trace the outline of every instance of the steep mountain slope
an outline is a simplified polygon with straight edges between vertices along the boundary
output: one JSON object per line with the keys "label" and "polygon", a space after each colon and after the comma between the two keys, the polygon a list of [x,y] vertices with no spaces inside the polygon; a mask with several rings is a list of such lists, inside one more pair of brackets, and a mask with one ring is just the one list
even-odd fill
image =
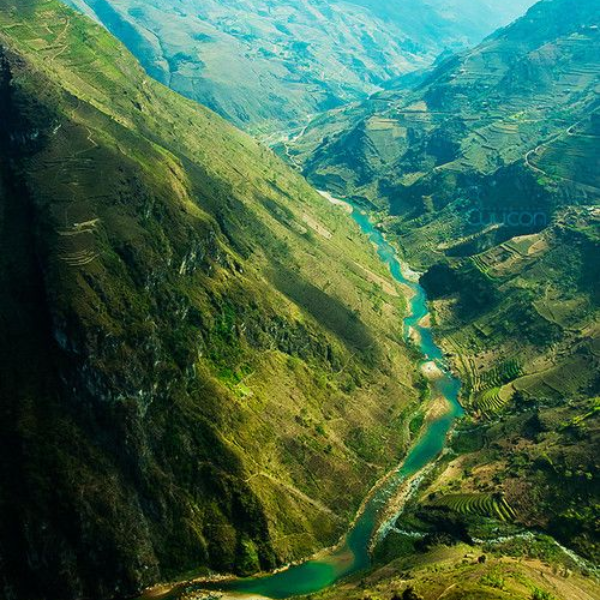
{"label": "steep mountain slope", "polygon": [[[305,159],[305,169],[314,183],[339,193],[353,195],[389,213],[384,224],[397,238],[413,265],[425,269],[436,265],[423,281],[439,301],[440,321],[447,335],[461,337],[452,343],[470,355],[481,354],[487,364],[474,369],[489,368],[491,360],[502,362],[522,352],[521,361],[528,362],[560,340],[569,348],[579,339],[572,329],[594,336],[599,300],[594,286],[597,216],[593,209],[600,191],[598,152],[598,91],[600,84],[600,1],[581,3],[570,0],[544,0],[530,10],[527,16],[489,38],[478,48],[445,61],[410,89],[386,91],[364,104],[321,119],[296,144],[308,154],[291,154],[297,162]],[[471,366],[465,374],[477,380]],[[571,210],[577,204],[589,208]]]}
{"label": "steep mountain slope", "polygon": [[[473,50],[447,59],[429,73],[393,82],[395,87],[364,102],[316,119],[287,151],[316,185],[340,195],[348,195],[379,213],[382,228],[400,245],[410,263],[425,272],[422,281],[431,299],[438,338],[465,383],[464,402],[470,417],[453,445],[454,452],[443,458],[380,551],[386,560],[402,559],[383,571],[389,579],[395,569],[417,571],[412,582],[426,598],[450,597],[529,598],[533,594],[532,562],[521,575],[531,582],[519,591],[519,573],[494,562],[494,568],[461,565],[457,553],[448,556],[448,574],[432,577],[435,567],[424,554],[411,561],[410,554],[435,547],[431,523],[442,524],[452,543],[501,537],[500,542],[483,545],[498,558],[524,556],[554,564],[557,548],[514,527],[545,531],[595,564],[599,558],[598,510],[600,494],[598,475],[600,336],[600,151],[598,96],[600,89],[600,1],[542,0],[520,20],[490,37]],[[568,590],[555,581],[551,593],[558,598],[594,597],[597,592]],[[500,527],[496,519],[501,501],[509,505],[503,517],[512,527]],[[406,588],[412,577],[402,578],[397,587]],[[363,590],[356,588],[347,597],[359,597]],[[464,570],[473,581],[457,576]],[[427,542],[415,544],[415,534]]]}
{"label": "steep mountain slope", "polygon": [[[532,175],[543,174],[535,168],[536,155],[557,137],[577,136],[581,146],[592,145],[576,127],[583,126],[595,111],[599,69],[598,58],[599,33],[597,27],[600,9],[597,0],[582,3],[560,0],[544,0],[531,9],[526,17],[496,34],[474,50],[447,59],[415,83],[414,78],[405,82],[408,87],[382,92],[363,104],[322,117],[295,142],[312,180],[339,188],[342,192],[364,196],[382,205],[389,204],[393,213],[404,214],[410,211],[424,211],[421,198],[431,196],[438,208],[449,202],[458,185],[481,185],[474,178],[496,174],[499,168],[526,160]],[[591,185],[589,190],[579,185],[578,192],[596,195],[598,188]],[[470,201],[474,194],[461,191]],[[462,182],[468,175],[472,178],[468,183]]]}
{"label": "steep mountain slope", "polygon": [[429,64],[442,50],[476,43],[496,28],[519,16],[534,0],[516,0],[500,3],[453,0],[386,2],[382,0],[338,0],[327,2],[316,0],[244,0],[225,2],[206,0],[66,0],[72,5],[93,14],[130,48],[150,74],[179,92],[208,106],[237,124],[255,132],[278,130],[306,121],[310,115],[366,96],[387,79]]}
{"label": "steep mountain slope", "polygon": [[0,596],[9,599],[113,598],[131,595],[144,586],[202,566],[240,573],[268,569],[332,542],[343,531],[369,486],[404,452],[410,434],[405,424],[417,399],[414,362],[400,342],[404,301],[370,247],[343,216],[268,151],[206,109],[184,99],[148,78],[130,54],[103,29],[54,0],[0,0],[0,402],[3,449],[0,465]]}

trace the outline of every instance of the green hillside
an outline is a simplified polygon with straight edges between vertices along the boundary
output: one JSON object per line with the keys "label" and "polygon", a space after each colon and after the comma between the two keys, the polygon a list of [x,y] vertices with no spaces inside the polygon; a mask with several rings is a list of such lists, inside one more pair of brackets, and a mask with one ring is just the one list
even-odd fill
{"label": "green hillside", "polygon": [[478,42],[496,28],[519,16],[534,0],[475,3],[465,0],[407,0],[392,3],[379,0],[337,0],[326,2],[314,0],[247,0],[243,2],[222,2],[215,0],[66,0],[72,5],[94,16],[127,45],[151,75],[181,93],[211,108],[243,128],[260,133],[284,130],[284,138],[290,128],[301,127],[316,113],[365,97],[378,90],[386,80],[427,65],[445,49],[464,47]]}
{"label": "green hillside", "polygon": [[[365,103],[323,117],[297,141],[295,157],[316,185],[352,197],[380,212],[381,224],[396,240],[413,266],[428,271],[423,281],[434,301],[440,336],[469,384],[474,412],[489,415],[506,406],[514,390],[508,387],[514,379],[573,368],[567,354],[576,350],[585,359],[575,370],[582,380],[570,387],[565,380],[553,394],[588,393],[597,360],[588,348],[598,337],[599,299],[597,289],[599,185],[597,93],[600,85],[600,34],[595,24],[600,16],[600,3],[544,0],[531,9],[525,17],[487,39],[477,48],[447,60],[408,87],[383,92]],[[494,369],[519,360],[508,378],[493,379]]]}
{"label": "green hillside", "polygon": [[[306,557],[340,540],[372,486],[394,467],[398,482],[372,495],[359,526],[381,528],[372,543],[372,566],[314,595],[323,600],[595,600],[598,596],[599,520],[600,274],[599,146],[600,0],[542,0],[523,17],[466,52],[444,54],[427,70],[406,74],[472,39],[529,2],[438,0],[386,3],[373,0],[262,2],[72,0],[87,16],[55,0],[0,0],[0,439],[0,598],[11,600],[109,600],[133,597],[151,585],[144,598],[211,599],[199,590],[208,574],[253,575]],[[164,85],[200,100],[256,133],[291,126],[275,149],[318,187],[358,202],[421,276],[432,311],[413,332],[414,349],[403,343],[406,293],[346,213],[325,200],[289,165],[218,115]],[[400,481],[398,465],[421,431],[419,450],[436,454],[455,380],[416,350],[440,346],[461,382],[465,412],[439,457]],[[343,549],[304,565],[331,584],[333,571],[357,559]],[[309,112],[338,106],[304,126]],[[426,342],[430,320],[437,343]]]}
{"label": "green hillside", "polygon": [[568,567],[554,568],[538,559],[526,557],[510,558],[483,554],[465,543],[451,547],[439,546],[424,553],[400,558],[368,574],[359,581],[353,581],[314,597],[320,600],[361,600],[368,598],[375,600],[438,600],[441,595],[444,600],[569,600],[576,598],[591,600],[597,597],[598,589],[592,578],[575,574]]}
{"label": "green hillside", "polygon": [[[391,207],[393,213],[415,217],[463,197],[472,204],[478,200],[474,187],[484,188],[487,177],[504,173],[501,169],[526,162],[528,169],[522,176],[531,175],[537,184],[579,182],[576,164],[568,163],[574,171],[567,177],[536,169],[536,162],[550,144],[565,143],[565,138],[584,155],[593,141],[582,130],[597,108],[599,34],[596,25],[599,10],[597,1],[581,3],[564,0],[544,0],[531,9],[527,16],[495,34],[475,49],[446,59],[430,72],[397,84],[397,88],[376,95],[363,104],[320,117],[295,144],[292,152],[314,182]],[[598,190],[585,176],[576,189],[585,199],[597,196]],[[512,202],[521,202],[524,191],[515,186]],[[561,14],[559,27],[552,23],[557,14]]]}
{"label": "green hillside", "polygon": [[[387,89],[364,102],[319,116],[291,146],[278,148],[320,188],[353,199],[378,216],[380,227],[398,244],[411,266],[424,272],[421,282],[428,291],[438,340],[463,381],[463,402],[468,415],[450,444],[451,451],[441,459],[375,550],[376,570],[320,595],[324,598],[491,599],[594,598],[599,594],[593,570],[599,559],[598,410],[600,359],[600,204],[598,106],[600,83],[600,1],[543,0],[513,25],[501,30],[472,50],[444,59],[431,71],[395,80]],[[570,550],[560,550],[553,538]]]}
{"label": "green hillside", "polygon": [[336,210],[277,158],[211,112],[179,96],[149,78],[124,47],[98,26],[54,0],[0,0],[0,392],[2,452],[0,459],[0,595],[8,599],[126,598],[150,584],[205,567],[243,574],[271,568],[331,544],[346,527],[368,489],[405,452],[411,405],[417,401],[414,360],[400,344],[404,301],[372,249],[341,211]]}

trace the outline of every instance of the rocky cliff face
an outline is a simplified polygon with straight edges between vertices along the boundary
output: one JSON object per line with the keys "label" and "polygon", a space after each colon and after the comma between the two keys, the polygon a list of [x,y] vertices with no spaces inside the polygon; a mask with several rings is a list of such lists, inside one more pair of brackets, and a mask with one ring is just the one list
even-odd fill
{"label": "rocky cliff face", "polygon": [[[2,460],[2,561],[4,597],[86,597],[96,593],[103,597],[130,593],[157,578],[162,569],[179,564],[193,566],[206,563],[210,555],[223,557],[218,533],[211,540],[193,530],[197,503],[214,504],[214,513],[234,531],[236,520],[248,536],[264,546],[259,553],[266,566],[274,564],[265,518],[252,491],[239,480],[243,469],[238,458],[228,449],[210,422],[192,417],[193,431],[186,432],[184,415],[169,398],[199,384],[187,356],[173,361],[173,342],[164,338],[167,321],[175,330],[185,324],[184,307],[175,308],[161,328],[152,317],[159,307],[146,307],[137,314],[113,303],[112,290],[80,266],[100,262],[93,218],[83,225],[51,218],[53,191],[36,179],[40,156],[52,146],[59,115],[19,87],[27,66],[20,58],[6,50],[3,54],[0,93],[4,118],[2,129],[2,308],[2,428],[7,445]],[[144,268],[138,285],[159,292],[161,301],[169,302],[164,285],[176,268],[166,259],[161,270]],[[74,271],[104,297],[93,305],[75,294],[79,284],[68,277]],[[164,448],[165,436],[175,436],[172,443],[184,450],[191,464],[172,463],[174,448]],[[201,247],[206,248],[205,270],[219,256],[208,231]],[[102,321],[74,310],[77,303],[85,303],[89,312],[104,308]],[[209,389],[195,399],[213,403],[219,395]],[[167,401],[175,421],[160,425]],[[44,171],[47,178],[56,177],[56,163]],[[196,463],[199,456],[211,457],[206,467]],[[225,493],[218,485],[230,480],[231,489]],[[138,317],[137,332],[129,329]]]}
{"label": "rocky cliff face", "polygon": [[267,151],[205,109],[183,99],[150,80],[131,56],[101,28],[53,1],[0,2],[0,247],[0,430],[5,447],[0,460],[0,588],[5,598],[109,598],[133,595],[144,586],[200,567],[247,574],[305,555],[338,537],[368,487],[407,444],[402,426],[408,406],[414,399],[412,362],[399,344],[403,303],[398,296],[383,293],[365,273],[382,271],[372,250],[339,213]]}

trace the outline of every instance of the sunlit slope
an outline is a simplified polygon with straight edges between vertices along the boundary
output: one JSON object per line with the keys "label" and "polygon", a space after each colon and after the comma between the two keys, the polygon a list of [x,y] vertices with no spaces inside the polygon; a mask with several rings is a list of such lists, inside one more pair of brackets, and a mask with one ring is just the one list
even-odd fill
{"label": "sunlit slope", "polygon": [[[473,385],[471,401],[474,414],[493,417],[510,407],[517,390],[535,398],[551,396],[565,402],[572,396],[588,397],[597,393],[598,296],[597,291],[599,181],[598,92],[600,81],[600,34],[597,26],[600,1],[581,3],[568,0],[543,0],[522,19],[492,36],[475,49],[446,61],[411,88],[386,92],[361,105],[322,119],[297,142],[301,151],[317,141],[319,127],[327,136],[306,163],[306,170],[317,184],[356,196],[392,214],[382,216],[383,225],[396,239],[414,265],[428,271],[424,281],[435,303],[441,335],[466,381]],[[516,370],[494,382],[494,373],[517,360]]]}
{"label": "sunlit slope", "polygon": [[412,363],[399,343],[404,302],[372,250],[342,212],[327,203],[276,157],[209,111],[182,98],[149,78],[128,52],[103,29],[54,1],[0,1],[0,230],[0,274],[1,434],[5,445],[0,464],[0,585],[5,598],[104,598],[132,594],[144,586],[203,566],[245,574],[305,555],[337,539],[372,482],[401,455],[407,442],[403,421],[415,394]]}
{"label": "sunlit slope", "polygon": [[[578,183],[577,165],[565,161],[562,168],[575,171],[544,178],[544,170],[536,170],[536,160],[550,143],[568,138],[571,156],[589,153],[595,138],[581,133],[596,110],[600,70],[599,55],[600,36],[597,26],[600,9],[597,0],[582,3],[569,0],[544,0],[531,9],[526,16],[492,36],[474,50],[449,58],[419,80],[407,80],[403,87],[378,94],[362,105],[318,119],[289,150],[296,162],[301,163],[312,180],[340,191],[365,197],[401,215],[422,216],[463,198],[472,205],[479,202],[475,188],[484,189],[502,178],[505,169],[515,165],[520,172],[510,193],[514,206],[525,201],[522,188],[535,189],[537,183],[542,189],[566,182]],[[598,188],[590,185],[589,174],[571,194],[577,202],[597,198]]]}
{"label": "sunlit slope", "polygon": [[[454,351],[464,355],[464,376],[476,378],[517,357],[526,373],[542,372],[550,365],[570,370],[566,354],[583,344],[581,352],[589,362],[570,369],[579,383],[559,388],[558,395],[587,394],[594,381],[593,353],[587,346],[597,338],[598,298],[591,282],[597,279],[598,240],[595,236],[600,189],[598,178],[598,101],[600,65],[599,1],[580,3],[569,0],[544,0],[531,9],[525,17],[486,40],[476,49],[447,60],[410,87],[382,93],[365,103],[317,121],[289,152],[300,163],[318,143],[320,130],[325,137],[304,165],[309,175],[319,186],[358,197],[392,214],[381,218],[414,265],[425,270],[435,265],[425,280],[438,305],[440,325]],[[509,404],[513,393],[493,385],[474,398],[475,410],[494,413]]]}
{"label": "sunlit slope", "polygon": [[152,75],[176,90],[208,106],[237,124],[254,132],[273,132],[304,124],[310,115],[369,95],[390,78],[428,65],[447,47],[459,48],[474,44],[498,27],[517,17],[532,0],[520,0],[501,7],[490,1],[485,6],[465,0],[438,0],[434,3],[417,0],[394,2],[356,0],[321,2],[310,0],[221,2],[213,0],[66,0],[72,5],[91,13],[128,46]]}
{"label": "sunlit slope", "polygon": [[[446,531],[450,523],[459,539],[466,525],[479,527],[473,517],[451,508],[476,494],[495,494],[506,499],[516,513],[516,525],[549,532],[569,548],[595,563],[598,558],[597,529],[599,488],[596,480],[600,354],[599,238],[600,206],[598,108],[600,40],[599,1],[543,0],[522,19],[490,37],[474,50],[450,58],[419,78],[397,80],[392,88],[361,104],[320,117],[284,152],[318,185],[340,195],[349,194],[379,212],[382,228],[398,243],[413,266],[425,272],[422,282],[431,298],[438,339],[463,380],[464,402],[470,421],[457,441],[458,456],[446,458],[406,519],[397,523],[398,531],[413,524],[412,516],[426,512],[431,493],[440,495],[439,505],[448,500],[450,514],[434,524]],[[494,597],[493,586],[461,590],[463,566],[453,565],[436,590],[418,576],[412,581],[425,598],[436,597],[451,586],[466,597]],[[495,548],[496,555],[520,556],[525,545],[529,554],[551,562],[557,557],[545,547],[510,541]],[[417,548],[396,532],[389,543],[397,555],[408,556]],[[497,576],[505,580],[499,594],[521,597],[505,569],[497,568]],[[576,597],[579,592],[555,586],[547,589],[558,598]],[[480,578],[488,571],[464,567]]]}
{"label": "sunlit slope", "polygon": [[366,596],[379,599],[394,598],[405,600],[438,600],[441,593],[446,600],[570,600],[577,598],[584,600],[594,600],[598,593],[598,586],[593,577],[583,576],[564,567],[552,567],[542,560],[528,557],[502,558],[488,553],[482,554],[480,549],[461,543],[454,546],[439,546],[421,554],[402,557],[370,573],[359,581],[352,581],[316,596],[320,600],[360,600]]}

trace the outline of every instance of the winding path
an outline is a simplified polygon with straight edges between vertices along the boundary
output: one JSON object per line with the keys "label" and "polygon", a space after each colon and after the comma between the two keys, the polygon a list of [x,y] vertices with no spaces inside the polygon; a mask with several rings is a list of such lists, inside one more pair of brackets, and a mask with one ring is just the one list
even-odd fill
{"label": "winding path", "polygon": [[590,115],[571,125],[564,130],[554,135],[546,141],[540,144],[535,148],[527,152],[524,156],[524,160],[526,167],[533,171],[550,179],[555,179],[575,184],[584,190],[594,193],[600,193],[600,188],[587,184],[582,183],[576,180],[549,173],[535,165],[531,161],[532,156],[538,156],[553,143],[565,137],[582,137],[598,139],[598,136],[583,134],[579,134],[574,131],[577,127],[588,120],[591,116],[597,112],[595,109]]}

